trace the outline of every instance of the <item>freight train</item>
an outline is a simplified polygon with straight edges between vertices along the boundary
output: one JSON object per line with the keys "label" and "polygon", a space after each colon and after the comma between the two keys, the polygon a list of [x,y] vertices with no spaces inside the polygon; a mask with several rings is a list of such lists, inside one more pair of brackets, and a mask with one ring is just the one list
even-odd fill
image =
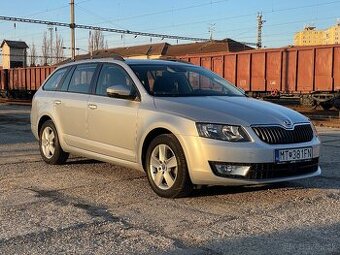
{"label": "freight train", "polygon": [[326,46],[296,47],[290,47],[269,49],[251,50],[234,53],[228,53],[224,52],[209,54],[191,55],[181,56],[180,59],[205,67],[212,70],[231,82],[244,90],[250,95],[254,97],[266,97],[277,98],[290,96],[294,96],[299,98],[302,104],[315,106],[320,105],[327,110],[334,106],[340,109],[340,45],[324,45]]}
{"label": "freight train", "polygon": [[[280,98],[290,96],[299,98],[302,104],[314,106],[320,105],[327,110],[334,106],[340,109],[340,45],[326,45],[325,46],[291,47],[254,50],[250,50],[239,52],[223,52],[205,53],[192,55],[176,56],[176,58],[185,61],[210,69],[244,90],[248,95],[259,98]],[[55,68],[56,66],[46,67],[18,68],[6,70],[0,70],[0,90],[2,96],[11,97],[28,97],[32,96],[46,78]]]}

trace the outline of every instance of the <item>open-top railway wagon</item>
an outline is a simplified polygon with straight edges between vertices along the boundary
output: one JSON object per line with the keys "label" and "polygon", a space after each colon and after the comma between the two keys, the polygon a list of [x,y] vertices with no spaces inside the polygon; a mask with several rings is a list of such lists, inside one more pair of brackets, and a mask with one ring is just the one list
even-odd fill
{"label": "open-top railway wagon", "polygon": [[[210,69],[244,90],[250,95],[254,97],[265,97],[280,98],[289,96],[298,97],[303,105],[320,105],[325,109],[330,109],[333,105],[340,109],[340,45],[326,45],[324,46],[296,47],[275,48],[271,49],[251,50],[231,53],[227,52],[206,53],[180,56],[176,58]],[[17,98],[32,96],[46,78],[56,67],[54,66],[19,68],[4,70],[0,70],[0,90],[2,96]]]}
{"label": "open-top railway wagon", "polygon": [[17,98],[28,98],[32,97],[37,90],[48,76],[52,73],[56,66],[44,66],[40,67],[34,67],[20,68],[6,69],[0,70],[0,91],[2,97]]}
{"label": "open-top railway wagon", "polygon": [[328,109],[335,104],[340,109],[340,45],[327,45],[323,46],[303,47],[292,47],[252,50],[234,53],[223,52],[210,54],[189,55],[181,56],[180,59],[202,66],[212,70],[244,90],[250,95],[256,97],[270,97],[279,98],[285,96],[296,96],[300,98],[302,104],[313,105],[320,104],[323,108]]}

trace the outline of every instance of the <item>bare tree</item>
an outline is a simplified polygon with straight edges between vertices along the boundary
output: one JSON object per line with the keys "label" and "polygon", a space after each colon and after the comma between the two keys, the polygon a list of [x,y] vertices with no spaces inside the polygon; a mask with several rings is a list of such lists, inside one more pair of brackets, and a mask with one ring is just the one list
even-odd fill
{"label": "bare tree", "polygon": [[64,46],[63,39],[60,34],[59,35],[56,31],[55,38],[55,51],[56,63],[57,63],[63,60],[64,56]]}
{"label": "bare tree", "polygon": [[45,31],[44,33],[42,45],[42,58],[43,56],[42,62],[43,60],[42,65],[47,65],[48,63],[50,50],[51,44],[50,46],[50,41],[47,36],[47,34]]}
{"label": "bare tree", "polygon": [[102,49],[104,49],[104,36],[102,32],[98,30],[94,30],[93,32],[92,30],[89,36],[89,41],[88,46],[90,54],[91,53],[94,51]]}
{"label": "bare tree", "polygon": [[37,62],[36,64],[37,60],[37,55],[36,48],[34,42],[30,45],[29,50],[30,53],[29,58],[30,66],[36,66]]}

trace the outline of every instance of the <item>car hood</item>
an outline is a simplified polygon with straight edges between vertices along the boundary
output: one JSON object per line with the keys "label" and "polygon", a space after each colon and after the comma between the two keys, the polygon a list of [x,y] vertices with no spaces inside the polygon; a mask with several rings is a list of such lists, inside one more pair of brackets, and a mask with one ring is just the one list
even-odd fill
{"label": "car hood", "polygon": [[159,111],[191,119],[196,122],[201,122],[222,123],[247,126],[259,124],[274,124],[285,125],[285,121],[288,121],[292,123],[308,122],[308,118],[297,112],[288,108],[275,104],[247,97],[206,96],[208,97],[164,97],[154,98],[155,107]]}

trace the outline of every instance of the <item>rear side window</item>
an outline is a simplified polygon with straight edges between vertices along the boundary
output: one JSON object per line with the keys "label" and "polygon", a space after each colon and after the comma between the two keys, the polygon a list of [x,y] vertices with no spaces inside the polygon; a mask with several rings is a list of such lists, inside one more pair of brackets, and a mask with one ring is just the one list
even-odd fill
{"label": "rear side window", "polygon": [[62,68],[64,69],[60,69],[53,73],[52,75],[47,81],[44,85],[43,89],[49,91],[55,91],[57,88],[59,84],[67,70],[67,68]]}
{"label": "rear side window", "polygon": [[66,75],[65,79],[64,79],[60,88],[61,89],[59,90],[64,92],[68,90],[68,87],[72,77],[74,69],[73,70],[73,66],[71,69]]}
{"label": "rear side window", "polygon": [[68,91],[70,92],[85,93],[89,93],[90,85],[91,85],[91,81],[95,72],[97,65],[98,64],[83,64],[77,66],[74,72],[71,80],[69,86]]}

